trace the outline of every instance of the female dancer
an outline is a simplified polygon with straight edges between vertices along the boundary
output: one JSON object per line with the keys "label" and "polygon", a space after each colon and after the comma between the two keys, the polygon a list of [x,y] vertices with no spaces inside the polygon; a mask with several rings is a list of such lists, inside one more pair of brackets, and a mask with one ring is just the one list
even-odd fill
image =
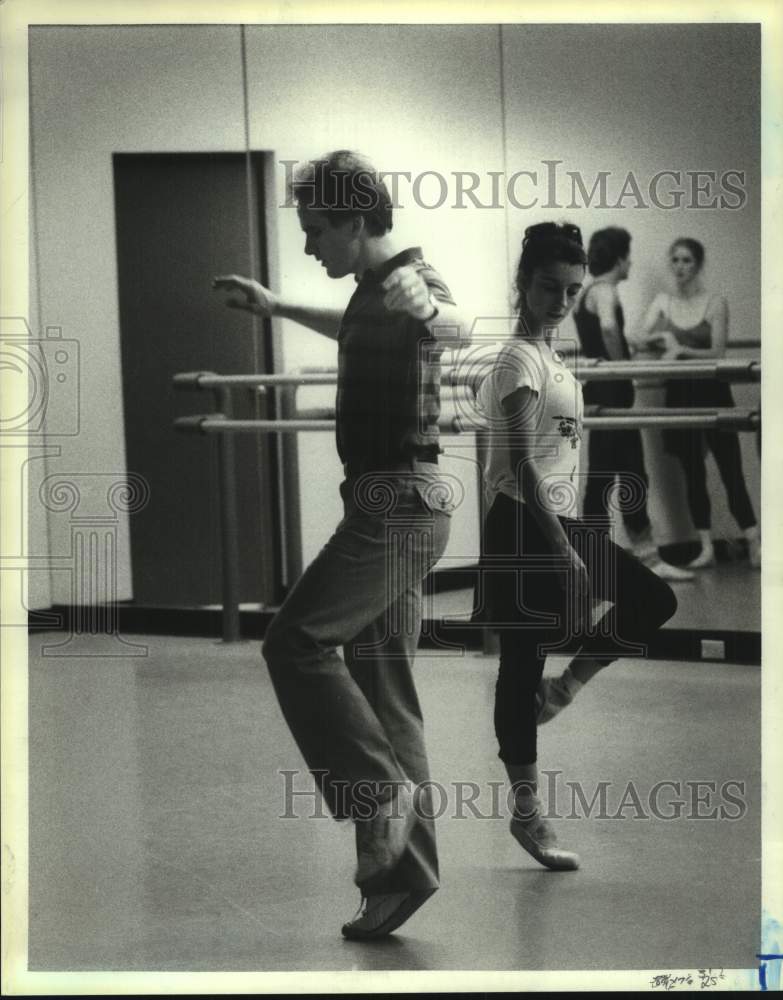
{"label": "female dancer", "polygon": [[[581,387],[550,344],[550,337],[574,305],[584,280],[586,259],[578,226],[547,223],[527,228],[516,278],[519,317],[513,338],[503,346],[478,391],[478,401],[489,428],[486,480],[489,504],[482,557],[489,611],[500,632],[501,653],[494,716],[499,752],[515,795],[510,830],[520,845],[542,864],[553,869],[578,868],[578,855],[557,847],[553,829],[540,813],[537,794],[536,727],[561,709],[584,683],[620,655],[643,655],[645,642],[676,611],[676,601],[670,586],[610,539],[607,529],[576,519],[577,477],[583,411]],[[542,705],[536,704],[546,653],[563,647],[574,636],[582,643],[579,652],[562,676],[540,690]],[[590,623],[591,596],[616,602],[595,630]]]}
{"label": "female dancer", "polygon": [[[728,337],[728,309],[725,297],[705,291],[700,283],[705,254],[703,245],[695,239],[679,238],[670,246],[669,256],[676,287],[675,294],[660,293],[653,301],[644,320],[644,343],[663,352],[661,357],[695,359],[718,358],[724,356]],[[714,565],[715,557],[711,534],[710,502],[706,482],[705,452],[708,447],[713,453],[727,496],[730,511],[747,539],[750,564],[756,568],[760,567],[760,539],[754,511],[745,483],[737,433],[721,430],[674,429],[664,431],[664,447],[678,458],[684,471],[690,513],[701,540],[701,553],[689,564],[693,569]],[[732,407],[734,402],[729,384],[716,379],[697,380],[670,380],[666,387],[666,404],[673,407]]]}

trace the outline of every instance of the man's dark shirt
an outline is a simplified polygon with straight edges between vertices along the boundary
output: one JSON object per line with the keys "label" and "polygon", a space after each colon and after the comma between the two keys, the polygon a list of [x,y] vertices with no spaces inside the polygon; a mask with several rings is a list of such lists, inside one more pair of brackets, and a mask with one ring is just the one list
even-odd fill
{"label": "man's dark shirt", "polygon": [[[586,293],[574,314],[574,318],[582,353],[585,357],[611,360],[604,342],[599,316],[586,308]],[[634,399],[633,383],[629,380],[607,381],[590,380],[583,386],[583,397],[585,405],[594,404],[612,407],[629,407],[633,405]],[[630,354],[624,331],[624,312],[618,300],[615,305],[615,321],[619,334],[619,338],[623,360],[629,360]]]}
{"label": "man's dark shirt", "polygon": [[397,267],[410,264],[418,270],[436,300],[454,304],[450,291],[438,274],[424,262],[420,248],[409,248],[373,270],[365,271],[345,311],[338,336],[338,372],[336,414],[338,452],[343,464],[356,471],[379,470],[416,458],[422,461],[436,461],[439,448],[440,387],[442,346],[431,335],[424,324],[405,313],[388,311],[383,304],[385,293],[382,283]]}

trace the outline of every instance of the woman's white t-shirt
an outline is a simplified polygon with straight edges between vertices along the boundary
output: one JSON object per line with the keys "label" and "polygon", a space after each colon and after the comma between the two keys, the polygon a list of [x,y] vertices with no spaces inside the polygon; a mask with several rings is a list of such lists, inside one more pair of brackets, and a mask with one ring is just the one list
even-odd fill
{"label": "woman's white t-shirt", "polygon": [[[523,436],[534,441],[531,453],[541,474],[539,497],[542,506],[560,516],[576,518],[578,510],[578,470],[583,418],[582,388],[557,352],[552,350],[545,341],[515,337],[501,348],[491,370],[481,383],[477,393],[477,405],[488,428],[488,451],[485,469],[485,488],[489,505],[499,492],[523,503],[516,469],[512,468],[510,447]],[[510,429],[502,408],[502,401],[522,386],[532,389],[530,410],[522,415],[518,428]]]}

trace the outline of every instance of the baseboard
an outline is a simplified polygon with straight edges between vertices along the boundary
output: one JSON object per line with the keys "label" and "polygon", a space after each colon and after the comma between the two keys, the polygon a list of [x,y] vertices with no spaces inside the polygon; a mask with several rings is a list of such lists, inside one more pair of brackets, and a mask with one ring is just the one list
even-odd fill
{"label": "baseboard", "polygon": [[[694,630],[663,627],[650,644],[648,658],[684,661],[723,661],[738,664],[761,665],[761,636],[760,632],[705,629]],[[143,607],[130,604],[117,605],[115,619],[119,635],[159,635],[187,637],[219,637],[223,631],[220,609]],[[423,624],[421,647],[427,649],[480,650],[491,651],[497,643],[492,634],[479,623],[462,622],[453,624],[437,619],[426,619]],[[56,606],[46,612],[32,612],[29,617],[29,632],[34,633],[54,631],[90,634],[81,627],[87,616],[84,609],[62,606]],[[277,608],[269,609],[240,612],[240,633],[243,639],[261,640]]]}

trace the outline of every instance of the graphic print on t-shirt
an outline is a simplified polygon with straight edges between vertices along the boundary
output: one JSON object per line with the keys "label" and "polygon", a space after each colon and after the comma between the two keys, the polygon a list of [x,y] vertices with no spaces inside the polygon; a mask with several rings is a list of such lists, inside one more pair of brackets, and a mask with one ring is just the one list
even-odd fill
{"label": "graphic print on t-shirt", "polygon": [[561,436],[567,438],[570,442],[572,449],[577,448],[581,439],[578,423],[576,419],[562,415],[553,415],[552,419],[558,421],[558,429]]}

